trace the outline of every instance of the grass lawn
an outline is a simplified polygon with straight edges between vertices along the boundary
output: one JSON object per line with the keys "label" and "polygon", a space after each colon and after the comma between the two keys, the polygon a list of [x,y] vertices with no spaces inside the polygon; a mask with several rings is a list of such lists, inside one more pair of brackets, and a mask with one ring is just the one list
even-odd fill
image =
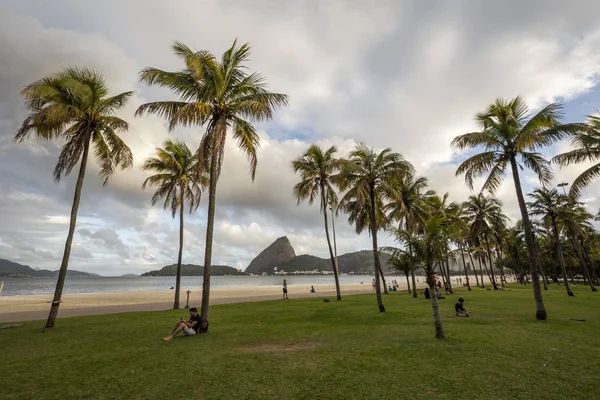
{"label": "grass lawn", "polygon": [[[600,295],[581,285],[574,287],[576,298],[569,298],[561,288],[554,285],[544,294],[549,321],[536,322],[531,286],[512,285],[508,291],[498,292],[475,289],[469,293],[461,289],[441,302],[447,340],[435,340],[430,303],[422,297],[414,299],[404,292],[383,296],[387,313],[378,313],[374,295],[348,296],[341,302],[322,303],[321,297],[212,306],[210,334],[177,338],[168,344],[160,340],[186,311],[143,312],[59,319],[55,329],[43,331],[43,321],[27,322],[20,328],[0,330],[0,399],[292,399],[438,398],[443,399],[600,399]],[[453,306],[459,295],[466,299],[465,305],[472,313],[472,318],[455,318]]]}

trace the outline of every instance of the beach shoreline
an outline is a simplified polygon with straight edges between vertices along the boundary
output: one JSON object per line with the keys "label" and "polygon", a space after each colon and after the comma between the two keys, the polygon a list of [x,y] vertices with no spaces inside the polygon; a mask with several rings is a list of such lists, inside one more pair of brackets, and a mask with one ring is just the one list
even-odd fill
{"label": "beach shoreline", "polygon": [[[167,310],[173,308],[174,290],[141,290],[133,291],[75,293],[63,294],[59,317],[95,315],[124,312]],[[30,295],[0,296],[0,322],[10,322],[45,319],[49,310],[53,294],[36,294]],[[218,288],[211,288],[210,305],[282,299],[282,287],[270,285],[268,286],[253,286]],[[316,293],[310,293],[310,285],[302,284],[298,285],[288,285],[290,299],[311,297],[322,298],[336,296],[335,285],[331,284],[321,284],[314,285]],[[341,285],[342,296],[369,293],[373,293],[373,288],[370,282]],[[202,290],[196,288],[191,290],[189,302],[190,307],[200,307]],[[180,308],[185,307],[188,288],[182,286],[180,297]],[[407,293],[406,283],[401,283],[399,289],[399,293]],[[426,284],[421,280],[417,285],[417,290],[423,290]]]}

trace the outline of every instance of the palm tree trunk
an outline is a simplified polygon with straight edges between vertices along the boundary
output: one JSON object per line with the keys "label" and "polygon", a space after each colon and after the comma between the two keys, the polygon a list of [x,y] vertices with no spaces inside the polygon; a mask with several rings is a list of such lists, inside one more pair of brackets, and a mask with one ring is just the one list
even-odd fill
{"label": "palm tree trunk", "polygon": [[476,284],[478,288],[480,286],[478,277],[475,264],[470,250],[468,253],[472,268],[476,279]]}
{"label": "palm tree trunk", "polygon": [[339,282],[338,270],[337,265],[337,261],[334,255],[332,248],[328,228],[327,205],[327,199],[325,195],[325,189],[323,184],[321,184],[321,199],[325,226],[325,230],[328,247],[333,270],[334,274],[336,288],[337,300],[342,300]]}
{"label": "palm tree trunk", "polygon": [[71,212],[69,229],[66,241],[54,295],[45,328],[54,328],[61,301],[62,293],[66,277],[72,244],[76,223],[78,211],[86,168],[90,145],[90,141],[86,140],[84,147],[78,176],[75,188],[74,197]]}
{"label": "palm tree trunk", "polygon": [[333,240],[334,250],[335,264],[337,269],[338,275],[339,273],[339,266],[337,252],[336,232],[335,227],[335,213],[333,210],[333,206],[332,209],[332,224]]}
{"label": "palm tree trunk", "polygon": [[[378,247],[377,240],[377,225],[375,209],[375,201],[374,197],[375,195],[373,185],[370,188],[370,199],[371,203],[370,216],[371,233],[372,239],[375,272],[376,288],[376,294],[377,304],[380,312],[386,312],[382,300],[379,275],[381,270],[379,258],[377,252]],[[385,286],[385,280],[384,283]]]}
{"label": "palm tree trunk", "polygon": [[578,255],[578,257],[580,261],[584,275],[584,279],[588,279],[587,280],[592,292],[597,292],[597,290],[594,285],[585,260],[579,244],[576,239],[572,234],[571,237],[571,241]]}
{"label": "palm tree trunk", "polygon": [[461,245],[459,245],[459,251],[460,251],[463,264],[464,271],[465,273],[466,283],[469,291],[471,291],[472,290],[469,282],[469,278],[466,264],[465,260],[464,251]]}
{"label": "palm tree trunk", "polygon": [[[211,273],[212,251],[215,212],[216,206],[216,192],[218,176],[217,172],[219,152],[215,149],[216,144],[213,144],[210,155],[209,190],[207,221],[207,228],[205,242],[205,252],[204,263],[202,296],[201,309],[201,322],[199,330],[200,333],[207,333],[209,324],[208,318],[209,314],[210,284]],[[222,123],[218,123],[216,129],[219,130],[221,129],[226,130],[226,126]],[[217,135],[222,135],[222,132],[216,132]]]}
{"label": "palm tree trunk", "polygon": [[447,258],[448,256],[446,255],[445,265],[446,267],[447,279],[449,291],[450,294],[453,294],[453,289],[451,281],[450,272],[450,268],[448,258]]}
{"label": "palm tree trunk", "polygon": [[534,298],[536,305],[536,320],[547,320],[547,315],[543,301],[541,289],[539,281],[539,272],[537,261],[535,256],[534,241],[531,222],[529,218],[522,190],[519,176],[517,163],[514,154],[510,158],[511,166],[516,193],[522,218],[524,232],[529,264],[531,270]]}
{"label": "palm tree trunk", "polygon": [[484,231],[484,238],[486,246],[487,254],[489,262],[491,275],[491,283],[495,291],[498,289],[496,284],[494,270],[489,243],[487,231]]}
{"label": "palm tree trunk", "polygon": [[435,334],[436,338],[444,338],[443,324],[440,311],[437,297],[436,292],[435,282],[433,276],[433,272],[430,266],[428,268],[426,280],[430,290],[431,296],[430,295],[435,329]]}
{"label": "palm tree trunk", "polygon": [[551,214],[551,219],[554,239],[561,269],[563,276],[563,280],[565,288],[569,297],[575,296],[574,295],[570,288],[567,278],[566,268],[561,246],[559,233],[554,214]]}
{"label": "palm tree trunk", "polygon": [[485,288],[484,280],[483,269],[482,262],[480,257],[478,257],[478,262],[480,267],[481,281],[481,287],[484,288]]}
{"label": "palm tree trunk", "polygon": [[376,255],[376,256],[379,262],[378,267],[379,272],[383,286],[384,290],[384,294],[389,294],[387,283],[386,284],[385,278],[381,265],[379,258],[379,254]]}
{"label": "palm tree trunk", "polygon": [[542,280],[544,288],[544,290],[548,290],[548,286],[549,282],[546,275],[545,270],[541,262],[540,253],[539,242],[538,244],[537,238],[534,237],[534,243],[535,255],[537,263],[540,265],[540,271],[542,276]]}
{"label": "palm tree trunk", "polygon": [[409,270],[407,269],[403,272],[405,272],[406,281],[407,283],[408,293],[411,294],[411,286],[409,278]]}
{"label": "palm tree trunk", "polygon": [[176,277],[175,294],[173,309],[179,309],[180,307],[179,303],[180,297],[180,290],[181,278],[182,260],[183,241],[184,231],[184,201],[185,187],[181,187],[180,212],[180,222],[179,243],[179,247],[177,269]]}
{"label": "palm tree trunk", "polygon": [[[413,291],[412,294],[413,298],[417,298],[416,279],[415,277],[414,264],[410,266],[411,272],[412,287]],[[410,228],[408,220],[408,218],[405,223],[406,227],[406,229],[412,236],[412,231],[408,228]],[[413,260],[413,256],[412,247],[408,245],[409,249],[409,253],[411,261]]]}

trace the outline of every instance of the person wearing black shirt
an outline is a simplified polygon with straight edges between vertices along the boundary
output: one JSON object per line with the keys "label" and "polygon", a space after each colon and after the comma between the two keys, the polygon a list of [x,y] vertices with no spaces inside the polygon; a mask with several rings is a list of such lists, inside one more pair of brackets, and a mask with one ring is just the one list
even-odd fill
{"label": "person wearing black shirt", "polygon": [[464,306],[464,300],[463,298],[459,298],[457,303],[455,305],[455,312],[457,317],[469,317],[469,314],[467,310]]}
{"label": "person wearing black shirt", "polygon": [[186,321],[182,319],[177,323],[171,334],[163,338],[164,341],[169,341],[173,339],[176,335],[183,331],[184,335],[189,336],[194,335],[199,331],[201,319],[198,313],[196,308],[190,308],[190,319]]}

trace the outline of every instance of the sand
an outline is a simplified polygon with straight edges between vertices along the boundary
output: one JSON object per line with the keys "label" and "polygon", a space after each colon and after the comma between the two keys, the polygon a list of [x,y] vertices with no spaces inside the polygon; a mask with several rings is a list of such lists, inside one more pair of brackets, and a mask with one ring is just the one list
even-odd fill
{"label": "sand", "polygon": [[[59,312],[59,317],[103,314],[134,311],[166,310],[172,308],[173,302],[174,290],[156,290],[154,291],[131,291],[64,294]],[[0,322],[6,322],[45,319],[50,308],[51,294],[39,295],[0,296]],[[234,288],[211,288],[211,304],[219,304],[282,299],[282,290],[280,286],[243,286]],[[310,293],[310,285],[288,285],[288,294],[291,299],[302,297],[330,298],[335,297],[335,285],[315,285],[316,293]],[[348,295],[373,292],[373,288],[368,281],[363,284],[345,284],[341,286],[342,295]],[[190,307],[200,307],[202,293],[200,289],[192,289],[190,296]],[[182,287],[180,306],[184,307],[186,303],[186,294],[187,288]],[[400,293],[405,293],[407,286],[400,284]],[[424,288],[424,281],[417,284],[420,289]],[[474,277],[470,277],[471,283],[475,283]]]}

